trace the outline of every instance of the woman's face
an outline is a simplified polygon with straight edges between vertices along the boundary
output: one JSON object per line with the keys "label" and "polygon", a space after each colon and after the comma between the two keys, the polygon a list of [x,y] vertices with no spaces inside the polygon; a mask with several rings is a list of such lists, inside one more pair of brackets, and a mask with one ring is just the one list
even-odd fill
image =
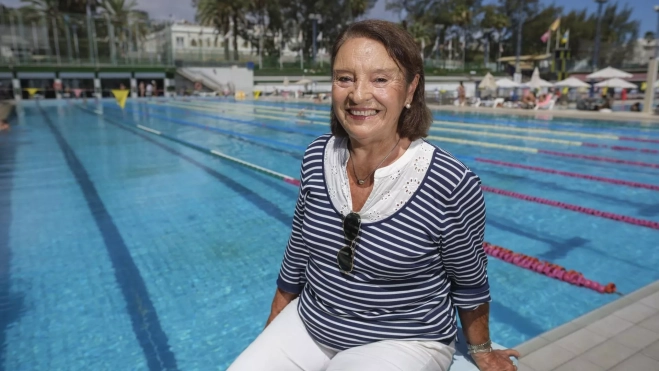
{"label": "woman's face", "polygon": [[399,117],[406,104],[411,103],[419,78],[417,74],[411,84],[407,85],[404,73],[388,54],[384,46],[379,42],[366,38],[353,38],[346,41],[340,48],[334,61],[333,70],[332,99],[334,112],[340,122],[351,138],[364,141],[378,141],[390,136],[395,136]]}

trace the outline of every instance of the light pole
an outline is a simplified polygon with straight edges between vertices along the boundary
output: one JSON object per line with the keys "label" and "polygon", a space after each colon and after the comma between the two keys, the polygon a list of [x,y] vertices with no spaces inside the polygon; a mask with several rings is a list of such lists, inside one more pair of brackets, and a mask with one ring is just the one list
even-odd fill
{"label": "light pole", "polygon": [[485,50],[484,59],[485,68],[487,69],[487,67],[489,63],[489,57],[490,47],[489,49],[490,43],[490,37],[493,31],[493,30],[488,28],[483,30],[483,34],[485,41],[485,45],[484,52]]}
{"label": "light pole", "polygon": [[320,14],[311,13],[308,18],[312,20],[312,63],[315,64],[317,51],[317,39],[316,41],[317,33],[317,26],[318,22],[322,19]]}
{"label": "light pole", "polygon": [[435,24],[436,36],[437,37],[436,42],[435,58],[437,59],[441,59],[442,57],[440,47],[441,44],[442,46],[441,39],[441,31],[444,29],[445,25],[441,24]]}
{"label": "light pole", "polygon": [[599,50],[600,46],[601,21],[602,15],[601,17],[603,5],[608,0],[595,0],[598,5],[598,17],[596,27],[596,35],[593,56],[592,65],[593,71],[596,71],[598,67]]}
{"label": "light pole", "polygon": [[658,18],[656,31],[654,40],[655,42],[655,58],[659,58],[659,5],[655,5],[654,8],[655,12],[657,12]]}
{"label": "light pole", "polygon": [[516,59],[515,68],[514,81],[521,84],[521,72],[520,61],[522,38],[523,12],[523,8],[524,0],[520,0],[518,7],[518,29],[516,51]]}

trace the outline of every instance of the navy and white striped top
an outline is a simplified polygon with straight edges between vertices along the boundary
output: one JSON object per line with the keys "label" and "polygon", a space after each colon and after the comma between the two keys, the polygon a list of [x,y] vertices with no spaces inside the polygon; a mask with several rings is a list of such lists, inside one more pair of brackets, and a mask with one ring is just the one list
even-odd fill
{"label": "navy and white striped top", "polygon": [[300,294],[298,311],[312,337],[325,346],[340,350],[388,339],[431,340],[449,343],[454,339],[457,331],[454,306],[470,310],[490,300],[486,256],[482,247],[485,222],[485,208],[479,178],[464,165],[444,150],[436,147],[430,165],[421,184],[405,206],[385,219],[369,223],[362,222],[354,260],[354,271],[350,274],[341,274],[337,262],[337,253],[346,243],[342,227],[342,217],[331,202],[326,187],[323,156],[330,135],[324,135],[312,142],[306,150],[301,169],[301,184],[293,221],[292,231],[277,282],[279,288],[287,292]]}

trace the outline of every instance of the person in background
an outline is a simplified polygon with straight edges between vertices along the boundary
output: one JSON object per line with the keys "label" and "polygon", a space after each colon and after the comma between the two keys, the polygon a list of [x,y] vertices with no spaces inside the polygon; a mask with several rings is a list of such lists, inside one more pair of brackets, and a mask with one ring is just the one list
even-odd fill
{"label": "person in background", "polygon": [[466,97],[466,93],[465,88],[462,81],[460,81],[457,89],[458,99],[459,106],[463,106],[465,105]]}
{"label": "person in background", "polygon": [[639,102],[635,102],[637,103],[632,104],[630,108],[630,111],[633,112],[640,112],[641,110],[641,106]]}
{"label": "person in background", "polygon": [[623,102],[627,100],[627,95],[628,95],[627,91],[628,90],[623,88],[621,92],[621,99]]}
{"label": "person in background", "polygon": [[141,81],[138,85],[139,97],[144,97],[145,95],[145,89],[146,91],[145,85],[143,81]]}
{"label": "person in background", "polygon": [[449,153],[425,140],[433,119],[425,100],[425,77],[419,48],[412,36],[397,24],[379,20],[367,20],[349,24],[337,38],[331,51],[332,90],[331,133],[317,138],[307,148],[301,167],[301,182],[293,220],[292,232],[285,252],[265,329],[231,365],[228,371],[447,371],[452,362],[459,315],[471,355],[481,371],[513,371],[517,369],[510,357],[520,355],[516,350],[492,350],[488,325],[490,301],[486,254],[483,249],[485,225],[485,205],[479,177]]}
{"label": "person in background", "polygon": [[153,87],[152,94],[153,92],[153,96],[158,96],[158,91],[157,82],[154,80],[152,80],[151,83]]}
{"label": "person in background", "polygon": [[153,95],[154,87],[151,83],[148,83],[146,86],[146,97],[151,97]]}

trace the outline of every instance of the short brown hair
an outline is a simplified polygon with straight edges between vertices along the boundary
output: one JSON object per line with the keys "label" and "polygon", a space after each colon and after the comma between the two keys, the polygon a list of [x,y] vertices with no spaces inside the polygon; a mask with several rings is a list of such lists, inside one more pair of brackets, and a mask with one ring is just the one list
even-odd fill
{"label": "short brown hair", "polygon": [[[337,38],[332,48],[330,65],[332,70],[338,51],[345,42],[350,39],[363,37],[379,42],[384,46],[390,56],[402,70],[408,85],[413,82],[415,75],[419,74],[419,81],[413,96],[410,109],[403,109],[399,118],[398,127],[398,134],[402,137],[414,140],[427,136],[432,120],[432,115],[425,102],[425,78],[420,49],[410,34],[400,26],[391,22],[380,20],[366,20],[351,24]],[[332,109],[330,120],[332,134],[338,137],[347,137],[348,135]]]}

